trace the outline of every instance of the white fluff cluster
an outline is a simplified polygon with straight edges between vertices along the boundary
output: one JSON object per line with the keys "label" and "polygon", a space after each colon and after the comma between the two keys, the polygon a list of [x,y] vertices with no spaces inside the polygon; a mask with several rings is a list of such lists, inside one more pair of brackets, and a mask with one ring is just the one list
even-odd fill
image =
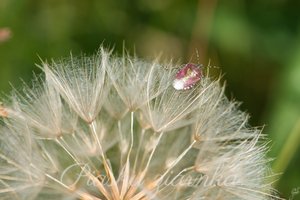
{"label": "white fluff cluster", "polygon": [[277,199],[268,180],[272,174],[268,167],[268,160],[265,155],[267,146],[259,141],[261,137],[260,130],[249,127],[247,115],[238,110],[238,105],[224,97],[224,87],[220,86],[219,80],[211,80],[206,71],[198,84],[191,89],[180,91],[173,88],[172,84],[178,67],[171,63],[167,64],[151,63],[127,56],[117,57],[101,48],[96,56],[69,59],[58,62],[45,63],[41,66],[45,75],[35,79],[33,90],[25,85],[22,91],[14,91],[7,103],[0,104],[0,199],[58,199],[107,200],[192,200],[206,199],[235,200],[242,199],[250,200]]}

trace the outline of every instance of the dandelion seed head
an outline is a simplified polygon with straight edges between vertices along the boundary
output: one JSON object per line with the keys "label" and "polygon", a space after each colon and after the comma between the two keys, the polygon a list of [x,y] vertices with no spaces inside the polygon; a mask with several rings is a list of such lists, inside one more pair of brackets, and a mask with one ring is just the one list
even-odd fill
{"label": "dandelion seed head", "polygon": [[162,64],[157,61],[148,62],[126,55],[119,57],[101,47],[98,53],[93,56],[74,57],[41,64],[44,74],[36,77],[32,88],[24,85],[22,90],[13,90],[8,103],[0,104],[0,199],[34,199],[137,200],[167,199],[174,200],[219,199],[223,200],[232,199],[279,199],[274,193],[268,178],[274,175],[270,172],[266,155],[267,145],[261,141],[261,130],[250,127],[248,123],[248,115],[238,110],[238,103],[228,100],[219,79],[214,80],[196,66],[187,63],[181,70],[183,77],[178,77],[178,66],[172,63]]}

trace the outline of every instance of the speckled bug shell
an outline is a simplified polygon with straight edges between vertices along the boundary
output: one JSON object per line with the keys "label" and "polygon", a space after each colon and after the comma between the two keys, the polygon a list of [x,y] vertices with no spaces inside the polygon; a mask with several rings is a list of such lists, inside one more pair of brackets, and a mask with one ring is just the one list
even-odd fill
{"label": "speckled bug shell", "polygon": [[179,90],[184,90],[191,89],[197,82],[201,80],[202,75],[202,71],[200,67],[197,65],[192,63],[188,63],[176,73],[175,80],[174,78],[173,85],[174,89]]}

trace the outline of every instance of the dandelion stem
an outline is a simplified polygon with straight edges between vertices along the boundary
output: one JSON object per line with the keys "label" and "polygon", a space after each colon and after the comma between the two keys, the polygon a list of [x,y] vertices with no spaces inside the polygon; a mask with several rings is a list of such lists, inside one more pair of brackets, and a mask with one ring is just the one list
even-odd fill
{"label": "dandelion stem", "polygon": [[59,168],[55,162],[52,156],[51,155],[50,151],[49,153],[48,150],[43,146],[45,145],[40,145],[38,146],[42,149],[44,156],[45,154],[46,159],[47,157],[48,159],[52,165],[52,167],[56,170],[54,171],[58,171]]}
{"label": "dandelion stem", "polygon": [[123,199],[123,198],[126,193],[126,191],[129,185],[130,171],[130,161],[129,163],[130,156],[133,146],[134,139],[133,136],[134,117],[134,112],[131,112],[131,116],[130,133],[131,141],[130,148],[128,152],[125,166],[124,173],[123,182],[121,190],[121,199]]}
{"label": "dandelion stem", "polygon": [[134,135],[133,137],[134,133],[134,129],[133,131],[134,125],[134,112],[131,112],[131,118],[130,133],[130,140],[131,138],[130,148],[128,152],[127,158],[127,162],[129,160],[130,156],[133,146],[134,140]]}
{"label": "dandelion stem", "polygon": [[136,154],[134,163],[133,172],[137,171],[136,170],[136,166],[137,162],[140,152],[142,144],[143,138],[144,140],[145,129],[142,129],[140,138],[138,148]]}
{"label": "dandelion stem", "polygon": [[151,161],[155,151],[163,135],[163,132],[157,134],[159,134],[159,136],[156,142],[154,147],[153,148],[151,153],[149,157],[145,168],[143,172],[142,173],[144,177],[146,173],[147,172]]}
{"label": "dandelion stem", "polygon": [[129,172],[130,168],[130,164],[128,160],[127,159],[125,166],[123,177],[123,178],[122,182],[123,180],[121,191],[120,199],[123,199],[129,186],[130,170]]}
{"label": "dandelion stem", "polygon": [[[77,139],[76,134],[72,134],[72,137],[78,146],[81,146],[82,144],[82,140],[81,137],[78,141],[78,137]],[[96,167],[89,157],[84,158],[87,159],[89,161],[89,165],[92,165],[90,166],[94,168],[95,170],[96,168]]]}
{"label": "dandelion stem", "polygon": [[[84,172],[86,172],[89,177],[90,178],[96,183],[99,189],[102,193],[102,194],[106,196],[109,197],[108,194],[103,185],[99,180],[92,175],[91,176],[90,172],[85,169],[85,167],[82,167],[80,163],[67,149],[57,138],[56,141],[65,151],[75,162]],[[59,182],[63,184],[63,183],[59,181]],[[64,141],[63,138],[62,140]],[[49,177],[48,175],[47,177]],[[53,178],[52,180],[54,180]],[[106,198],[108,199],[110,198]]]}
{"label": "dandelion stem", "polygon": [[297,151],[298,148],[299,150],[300,142],[300,118],[299,118],[291,132],[291,133],[288,134],[288,138],[283,147],[276,161],[273,166],[274,171],[277,172],[284,172],[290,163],[290,162],[295,155]]}
{"label": "dandelion stem", "polygon": [[94,121],[91,123],[90,124],[91,131],[94,137],[95,138],[99,148],[101,152],[101,155],[104,161],[106,160],[103,149],[98,136],[96,128],[96,122]]}
{"label": "dandelion stem", "polygon": [[18,169],[24,172],[29,175],[32,175],[32,172],[28,170],[24,170],[26,169],[14,161],[10,159],[6,156],[0,153],[0,158],[1,158],[7,162],[8,163],[14,166]]}
{"label": "dandelion stem", "polygon": [[58,138],[55,139],[55,140],[63,149],[75,162],[79,167],[80,165],[80,163],[70,151],[58,140]]}
{"label": "dandelion stem", "polygon": [[49,174],[45,173],[45,176],[57,183],[70,191],[73,191],[70,187],[65,184],[52,176]]}
{"label": "dandelion stem", "polygon": [[[80,166],[80,168],[86,172],[85,168],[81,166],[81,164],[80,163],[71,153],[57,138],[56,141],[65,151],[75,162],[77,165],[78,166]],[[62,139],[61,137],[62,141],[64,141],[63,138]]]}
{"label": "dandelion stem", "polygon": [[121,120],[118,120],[118,131],[120,139],[120,147],[119,145],[120,151],[120,166],[124,165],[123,164],[123,156],[124,156],[123,152],[121,148],[122,148],[123,136],[122,129]]}
{"label": "dandelion stem", "polygon": [[181,155],[177,157],[177,158],[172,164],[166,171],[161,177],[160,175],[160,178],[155,181],[153,181],[157,184],[172,170],[170,169],[174,169],[172,168],[177,165],[180,161],[188,152],[193,146],[196,142],[196,141],[195,139],[185,151],[181,153]]}
{"label": "dandelion stem", "polygon": [[74,192],[79,196],[84,199],[97,200],[102,200],[99,198],[93,197],[89,194],[79,191],[73,189],[66,185],[62,182],[55,178],[49,174],[45,173],[47,174],[44,175],[53,181],[57,183],[66,189],[71,192]]}
{"label": "dandelion stem", "polygon": [[101,152],[101,155],[103,159],[103,163],[106,173],[108,176],[111,182],[111,188],[113,195],[116,198],[114,199],[118,199],[119,193],[119,191],[117,183],[112,171],[108,163],[107,162],[106,157],[105,157],[103,149],[98,136],[96,127],[96,123],[94,120],[90,125],[91,130],[97,142]]}

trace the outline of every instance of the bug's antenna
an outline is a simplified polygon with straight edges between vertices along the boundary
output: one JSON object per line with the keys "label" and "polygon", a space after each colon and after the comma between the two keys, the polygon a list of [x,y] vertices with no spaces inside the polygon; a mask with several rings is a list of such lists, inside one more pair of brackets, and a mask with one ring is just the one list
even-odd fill
{"label": "bug's antenna", "polygon": [[202,67],[203,66],[200,61],[200,58],[198,49],[195,49],[196,52],[197,64],[198,67]]}
{"label": "bug's antenna", "polygon": [[206,66],[211,67],[211,59],[209,57],[208,64],[208,65]]}
{"label": "bug's antenna", "polygon": [[211,65],[211,59],[209,59],[207,67],[210,68],[219,69],[219,67],[214,65]]}
{"label": "bug's antenna", "polygon": [[200,58],[198,49],[195,49],[196,53],[197,60],[197,64],[201,66],[200,62]]}

